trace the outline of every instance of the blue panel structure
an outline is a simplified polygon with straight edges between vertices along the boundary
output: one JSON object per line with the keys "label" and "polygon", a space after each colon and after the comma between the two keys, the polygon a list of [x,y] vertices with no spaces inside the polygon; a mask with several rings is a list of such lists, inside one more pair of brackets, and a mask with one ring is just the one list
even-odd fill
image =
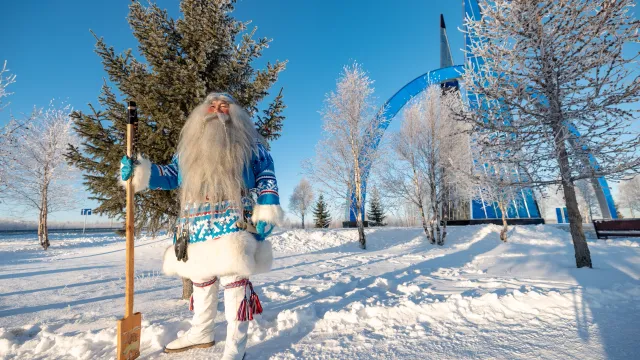
{"label": "blue panel structure", "polygon": [[471,218],[474,219],[485,219],[489,218],[487,212],[485,211],[486,209],[483,202],[479,200],[475,199],[473,199],[471,205]]}
{"label": "blue panel structure", "polygon": [[564,223],[569,223],[569,221],[568,212],[566,207],[563,207],[563,213],[564,219]]}
{"label": "blue panel structure", "polygon": [[[601,187],[605,197],[610,214],[612,219],[618,219],[618,216],[614,201],[609,187],[604,177],[598,177],[597,180]],[[589,158],[593,158],[592,154]]]}
{"label": "blue panel structure", "polygon": [[524,194],[523,195],[525,202],[524,204],[526,208],[527,214],[529,218],[540,218],[542,217],[539,211],[538,207],[536,203],[534,194],[532,190],[528,188],[522,190]]}
{"label": "blue panel structure", "polygon": [[563,223],[563,217],[562,212],[560,208],[556,208],[557,223]]}

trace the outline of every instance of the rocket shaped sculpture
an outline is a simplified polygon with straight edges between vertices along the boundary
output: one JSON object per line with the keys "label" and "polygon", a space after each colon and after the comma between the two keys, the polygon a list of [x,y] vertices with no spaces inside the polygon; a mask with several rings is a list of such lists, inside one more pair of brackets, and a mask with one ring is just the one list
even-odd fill
{"label": "rocket shaped sculpture", "polygon": [[443,68],[453,66],[452,56],[448,39],[446,31],[446,26],[443,14],[441,14],[440,17],[440,68]]}
{"label": "rocket shaped sculpture", "polygon": [[[446,26],[443,14],[441,14],[440,17],[440,68],[445,68],[453,66],[453,62],[452,55],[448,39],[446,30]],[[441,84],[443,91],[452,90],[459,90],[459,85],[457,79],[452,81],[446,82]]]}

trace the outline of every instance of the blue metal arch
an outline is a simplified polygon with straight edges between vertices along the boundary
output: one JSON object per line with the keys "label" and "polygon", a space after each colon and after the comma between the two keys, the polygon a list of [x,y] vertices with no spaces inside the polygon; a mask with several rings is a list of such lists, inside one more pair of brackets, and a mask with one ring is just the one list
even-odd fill
{"label": "blue metal arch", "polygon": [[[464,66],[460,65],[456,65],[427,72],[411,81],[404,86],[399,90],[388,100],[383,104],[380,110],[380,116],[377,117],[375,126],[373,128],[373,134],[367,134],[363,152],[368,154],[368,151],[377,149],[380,141],[391,121],[406,104],[414,97],[423,91],[431,85],[452,82],[458,80],[464,72]],[[366,169],[365,174],[368,174],[368,169]]]}
{"label": "blue metal arch", "polygon": [[[405,85],[390,98],[383,106],[384,111],[381,117],[389,120],[397,115],[398,112],[414,97],[426,89],[430,85],[445,83],[460,79],[465,70],[463,65],[456,65],[450,67],[442,68],[430,71],[416,78]],[[387,123],[384,129],[386,129]]]}

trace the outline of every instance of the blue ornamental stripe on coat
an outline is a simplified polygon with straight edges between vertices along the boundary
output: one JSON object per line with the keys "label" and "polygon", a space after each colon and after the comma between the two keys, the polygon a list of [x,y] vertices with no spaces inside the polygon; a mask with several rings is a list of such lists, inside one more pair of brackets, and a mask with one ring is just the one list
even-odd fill
{"label": "blue ornamental stripe on coat", "polygon": [[210,240],[214,240],[231,233],[241,231],[237,224],[241,217],[237,207],[232,206],[229,202],[223,202],[215,205],[212,210],[210,204],[204,204],[194,209],[189,210],[188,215],[180,218],[179,222],[182,227],[188,226],[190,236],[189,243],[195,243]]}

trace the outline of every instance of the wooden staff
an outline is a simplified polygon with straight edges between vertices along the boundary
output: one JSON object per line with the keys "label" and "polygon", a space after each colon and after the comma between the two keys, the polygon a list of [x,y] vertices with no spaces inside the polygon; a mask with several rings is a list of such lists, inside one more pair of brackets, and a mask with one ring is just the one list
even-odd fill
{"label": "wooden staff", "polygon": [[[117,321],[118,329],[117,360],[129,360],[136,359],[140,354],[141,318],[141,312],[133,313],[134,293],[134,200],[133,175],[126,181],[126,220],[125,224],[126,232],[125,298],[125,317]],[[137,127],[137,111],[135,102],[129,100],[128,107],[128,116],[126,146],[127,146],[126,153],[129,158],[134,158],[134,149],[135,131]]]}

